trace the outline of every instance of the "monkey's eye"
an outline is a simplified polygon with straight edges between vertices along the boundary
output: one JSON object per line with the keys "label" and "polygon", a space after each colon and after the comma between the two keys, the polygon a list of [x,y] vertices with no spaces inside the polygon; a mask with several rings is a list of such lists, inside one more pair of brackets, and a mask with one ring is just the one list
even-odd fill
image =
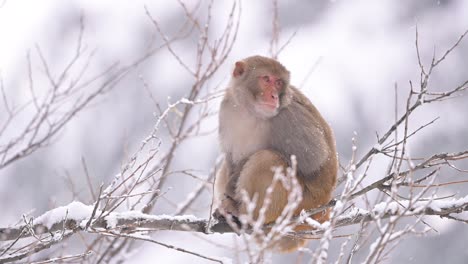
{"label": "monkey's eye", "polygon": [[265,82],[269,83],[270,81],[270,77],[266,75],[262,77]]}
{"label": "monkey's eye", "polygon": [[281,88],[283,85],[283,81],[279,79],[275,81],[275,84],[277,88]]}

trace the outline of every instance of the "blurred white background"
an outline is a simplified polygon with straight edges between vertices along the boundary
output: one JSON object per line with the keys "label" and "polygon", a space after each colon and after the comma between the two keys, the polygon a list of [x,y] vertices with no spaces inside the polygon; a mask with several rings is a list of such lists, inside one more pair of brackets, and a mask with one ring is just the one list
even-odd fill
{"label": "blurred white background", "polygon": [[[292,72],[292,83],[300,87],[334,128],[340,160],[345,165],[351,157],[351,139],[356,131],[359,151],[375,144],[375,133],[384,131],[394,122],[394,88],[397,83],[401,112],[411,81],[418,84],[419,70],[415,47],[415,32],[417,24],[423,62],[429,63],[433,52],[440,56],[468,27],[468,1],[461,0],[393,1],[316,1],[278,1],[282,44],[296,31],[295,36],[278,58]],[[25,212],[37,216],[55,206],[67,204],[75,199],[88,203],[90,198],[81,160],[85,158],[94,184],[108,183],[119,170],[122,163],[151,130],[156,120],[154,106],[143,86],[141,79],[146,81],[158,101],[164,106],[170,95],[172,101],[188,95],[192,79],[166,50],[161,50],[142,64],[109,93],[96,101],[67,125],[50,146],[0,171],[0,227],[16,223]],[[84,15],[84,43],[90,50],[97,49],[90,69],[98,71],[117,61],[125,64],[141,56],[149,46],[162,43],[144,9],[145,5],[170,36],[180,25],[183,12],[176,1],[116,1],[0,0],[0,72],[8,99],[20,103],[28,90],[27,53],[31,53],[34,71],[42,72],[34,45],[39,45],[52,69],[60,68],[73,54],[79,27],[80,14]],[[462,97],[428,106],[413,116],[415,128],[440,115],[439,120],[409,144],[411,156],[422,156],[428,153],[458,151],[468,147],[467,98]],[[388,263],[468,263],[468,228],[460,223],[440,220],[434,216],[427,221],[440,233],[431,232],[428,237],[414,237],[403,240],[389,257]],[[271,36],[273,12],[270,0],[243,1],[239,35],[227,62],[208,84],[214,86],[227,83],[231,67],[236,60],[256,54],[267,55]],[[207,174],[218,154],[217,137],[216,132],[190,141],[176,153],[174,168],[192,168]],[[430,89],[437,91],[452,88],[468,77],[468,40],[460,44],[433,75]],[[208,238],[227,244],[233,244],[233,235],[213,235],[209,237],[171,232],[158,232],[157,239],[210,255],[230,257],[230,252],[203,241]],[[143,244],[141,250],[129,259],[135,263],[206,263],[191,256],[150,244]],[[167,200],[161,202],[153,213],[172,213],[176,204],[184,199],[197,181],[186,176],[177,175],[171,177],[165,188]],[[231,1],[215,1],[213,26],[223,26]],[[182,58],[194,60],[196,40],[188,38],[175,47]],[[207,192],[191,208],[194,215],[207,218],[211,195]],[[370,174],[376,179],[387,164],[376,161]],[[466,184],[444,189],[447,195],[456,194],[468,188]],[[217,120],[215,116],[202,125],[208,132],[217,128]],[[291,255],[274,255],[274,263],[285,263]],[[335,239],[331,249],[338,249],[345,239]],[[449,181],[461,176],[452,171],[443,181]],[[0,144],[16,131],[12,129],[0,139]],[[42,80],[36,80],[35,87],[40,90]],[[78,193],[77,197],[72,196],[71,187]],[[0,122],[7,117],[0,111]],[[170,143],[163,141],[163,149]],[[212,105],[216,110],[219,101]]]}

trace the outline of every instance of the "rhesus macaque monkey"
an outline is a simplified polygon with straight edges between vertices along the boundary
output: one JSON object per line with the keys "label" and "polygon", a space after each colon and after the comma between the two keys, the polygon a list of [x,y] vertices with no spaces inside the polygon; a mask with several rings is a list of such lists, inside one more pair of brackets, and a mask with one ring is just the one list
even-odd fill
{"label": "rhesus macaque monkey", "polygon": [[[336,182],[337,168],[337,158],[333,133],[330,127],[312,103],[296,88],[289,84],[290,72],[276,60],[260,56],[252,56],[235,63],[232,77],[221,105],[219,117],[219,135],[221,148],[225,155],[225,158],[216,179],[215,188],[215,198],[219,206],[215,215],[220,216],[229,214],[237,217],[246,213],[246,207],[242,201],[241,190],[245,190],[251,199],[256,194],[258,203],[254,211],[254,216],[258,218],[258,212],[265,200],[266,190],[271,184],[274,176],[273,167],[289,167],[291,155],[295,155],[297,160],[297,179],[302,189],[303,198],[295,212],[297,216],[301,211],[316,208],[329,202]],[[279,217],[288,201],[288,191],[278,182],[274,187],[271,202],[265,213],[265,224],[273,222]],[[306,240],[288,237],[284,237],[273,248],[286,253],[306,244]],[[324,223],[329,217],[328,212],[313,215],[314,220]],[[296,230],[304,230],[299,225]]]}

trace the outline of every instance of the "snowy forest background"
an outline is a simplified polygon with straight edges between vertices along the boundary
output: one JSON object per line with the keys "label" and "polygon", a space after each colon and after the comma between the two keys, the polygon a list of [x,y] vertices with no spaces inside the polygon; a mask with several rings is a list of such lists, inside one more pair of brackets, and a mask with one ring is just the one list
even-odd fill
{"label": "snowy forest background", "polygon": [[[270,56],[278,52],[278,58],[292,73],[292,83],[299,87],[319,109],[334,130],[343,175],[365,175],[356,190],[375,182],[393,171],[395,159],[376,152],[354,172],[353,159],[360,160],[370,149],[383,150],[377,141],[407,110],[406,104],[411,85],[419,92],[421,81],[421,62],[427,74],[433,55],[442,59],[430,76],[427,88],[430,92],[422,100],[415,94],[411,102],[430,100],[448,91],[455,93],[420,106],[390,135],[400,140],[413,131],[418,132],[397,146],[404,149],[403,157],[416,159],[397,168],[402,171],[438,153],[460,153],[437,161],[427,170],[414,175],[415,180],[429,175],[417,191],[403,186],[398,191],[376,188],[346,205],[370,209],[388,198],[412,197],[424,191],[422,199],[449,201],[467,196],[468,100],[465,89],[468,78],[468,40],[458,41],[468,28],[468,2],[463,0],[393,1],[212,1],[186,1],[184,5],[177,1],[5,1],[0,1],[0,73],[2,90],[0,110],[0,227],[13,227],[54,208],[76,201],[93,206],[100,192],[120,176],[133,170],[143,174],[153,169],[150,180],[130,192],[126,187],[118,190],[122,203],[115,206],[116,211],[145,208],[145,199],[155,198],[148,213],[156,215],[181,213],[207,219],[210,213],[212,172],[219,154],[217,142],[217,109],[233,63],[238,60],[256,54]],[[468,259],[468,240],[467,213],[459,213],[452,218],[439,216],[409,217],[396,223],[399,230],[418,221],[414,228],[390,243],[383,258],[368,259],[378,232],[367,226],[368,240],[355,243],[360,224],[339,229],[330,241],[326,262],[335,262],[345,242],[344,263],[356,244],[363,243],[349,262],[420,263],[466,263]],[[105,253],[104,247],[117,248],[121,240],[109,247],[107,239],[99,249],[91,246],[97,234],[79,233],[66,238],[46,249],[19,260],[23,262],[44,261],[54,257],[75,256],[61,261],[149,263],[206,263],[210,260],[143,241],[110,255]],[[248,261],[241,238],[233,234],[203,234],[199,232],[158,231],[149,233],[153,239],[226,262],[241,263]],[[307,251],[284,255],[275,254],[262,257],[261,261],[277,263],[288,261],[307,263],[313,259]],[[215,55],[199,48],[205,39],[213,46],[221,44]],[[10,241],[0,241],[0,260],[11,252]],[[27,131],[28,122],[36,116],[43,128]],[[308,244],[312,252],[323,244],[317,239]],[[187,134],[181,138],[177,133],[181,121]],[[51,135],[37,145],[27,145],[45,135]],[[75,81],[79,85],[67,90]],[[148,166],[146,171],[137,166]]]}

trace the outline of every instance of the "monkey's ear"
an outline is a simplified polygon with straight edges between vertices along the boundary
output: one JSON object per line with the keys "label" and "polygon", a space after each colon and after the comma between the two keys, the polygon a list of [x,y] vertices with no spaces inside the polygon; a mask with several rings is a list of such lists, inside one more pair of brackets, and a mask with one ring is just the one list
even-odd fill
{"label": "monkey's ear", "polygon": [[235,63],[235,67],[233,71],[233,77],[238,77],[244,74],[244,73],[246,69],[246,63],[242,61],[239,61]]}

